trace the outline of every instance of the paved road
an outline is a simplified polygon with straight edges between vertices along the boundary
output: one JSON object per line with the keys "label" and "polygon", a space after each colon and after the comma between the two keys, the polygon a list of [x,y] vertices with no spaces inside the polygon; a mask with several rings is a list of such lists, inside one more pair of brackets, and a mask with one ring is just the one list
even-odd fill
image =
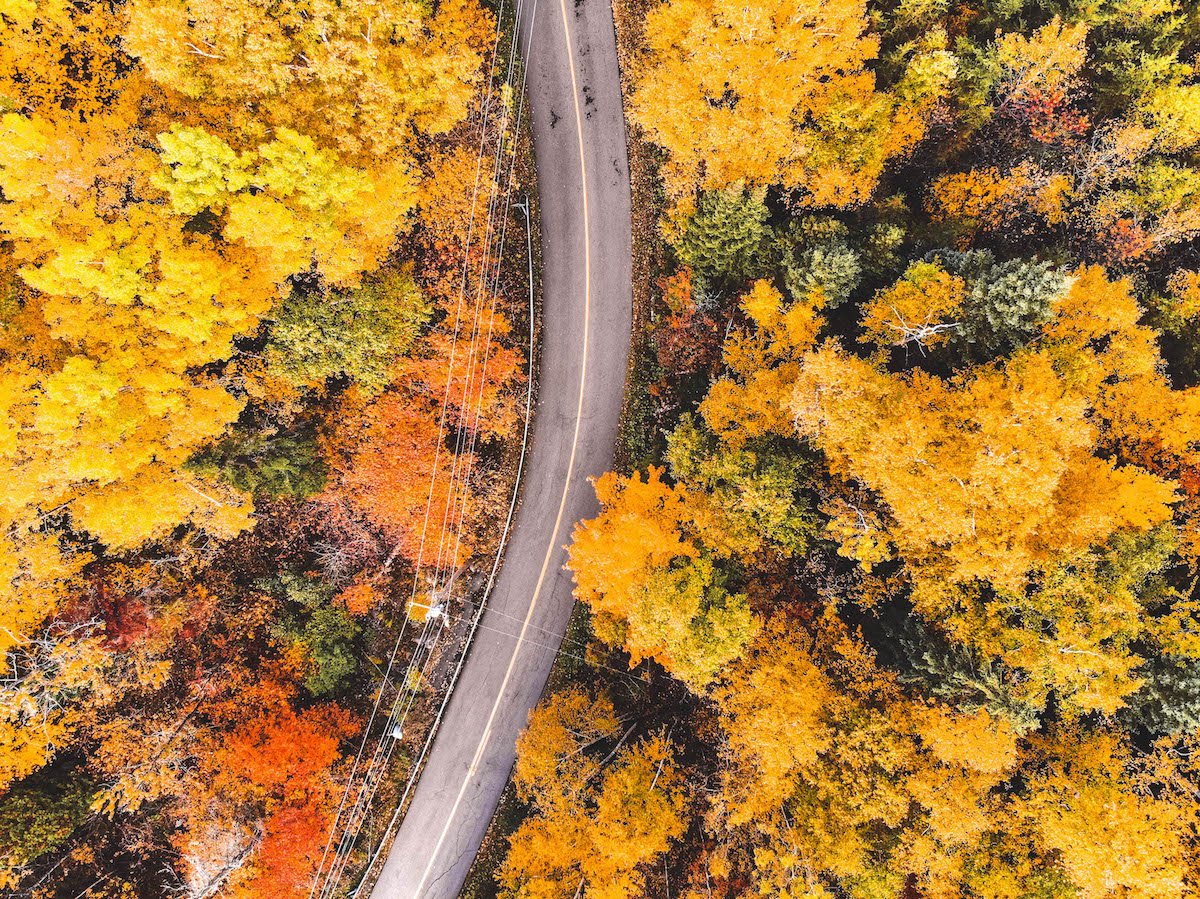
{"label": "paved road", "polygon": [[571,577],[563,568],[566,544],[576,521],[595,513],[594,495],[586,480],[610,468],[623,394],[631,326],[631,255],[629,179],[614,29],[609,0],[524,0],[520,18],[521,49],[526,61],[540,199],[543,263],[542,349],[538,402],[521,503],[509,546],[488,607],[411,803],[372,896],[376,899],[453,899],[457,896],[511,771],[516,739],[540,695],[573,605]]}

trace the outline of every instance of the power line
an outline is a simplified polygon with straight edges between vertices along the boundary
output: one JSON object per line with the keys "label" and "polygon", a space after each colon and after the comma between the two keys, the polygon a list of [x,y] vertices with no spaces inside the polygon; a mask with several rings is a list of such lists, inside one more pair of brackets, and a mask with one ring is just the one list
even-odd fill
{"label": "power line", "polygon": [[[488,133],[491,98],[495,86],[494,74],[489,77],[480,119],[480,146],[477,154],[475,184],[473,185],[472,203],[468,220],[467,241],[464,249],[463,275],[460,284],[445,390],[439,422],[439,442],[436,448],[412,588],[401,633],[396,641],[334,820],[310,898],[319,884],[340,825],[343,833],[328,872],[328,877],[320,895],[328,895],[336,888],[347,862],[353,840],[345,837],[353,835],[355,838],[360,830],[398,739],[389,739],[389,735],[401,732],[444,627],[440,628],[430,637],[433,616],[427,616],[406,671],[390,709],[382,734],[363,777],[363,782],[350,813],[345,812],[350,793],[353,791],[353,781],[370,737],[371,728],[378,715],[386,685],[391,683],[391,674],[417,595],[436,485],[438,464],[455,374],[454,361],[462,325],[463,304],[470,265],[475,216],[479,200],[483,156]],[[495,193],[509,124],[508,110],[506,106],[495,148],[491,184],[489,190],[488,221],[484,233],[479,285],[477,295],[450,490],[447,496],[439,538],[439,554],[433,566],[433,577],[430,580],[435,594],[440,589],[448,595],[457,571],[451,571],[446,584],[439,588],[447,561],[442,548],[452,527],[452,509],[459,513],[452,555],[448,559],[450,565],[456,560],[466,519],[466,505],[469,497],[470,479],[474,463],[474,448],[478,436],[486,387],[486,366],[491,354],[497,289],[501,271],[515,169],[515,146],[509,148],[513,156],[504,194],[500,249],[492,271],[490,288],[488,291],[488,268],[490,264],[494,216],[498,205]],[[477,367],[482,307],[488,293],[492,293],[485,352],[479,378],[474,427],[464,427],[470,416],[468,398],[474,395],[474,372]],[[533,349],[533,307],[530,311],[530,381],[527,387],[525,438],[523,440],[521,466],[528,434],[529,412],[531,411]],[[498,17],[490,71],[494,73],[498,55],[503,6]],[[516,41],[510,50],[505,86],[512,88]],[[462,449],[466,439],[463,432],[471,431],[469,457],[464,464]],[[505,541],[517,495],[515,486],[508,520],[505,527]],[[516,120],[518,128],[524,104],[524,90],[522,90]],[[385,564],[385,571],[399,553],[399,544]],[[499,551],[487,589],[490,590],[500,555]],[[517,6],[517,21],[520,15],[520,0]],[[532,273],[532,258],[529,259],[530,273]],[[411,784],[406,785],[406,796]]]}

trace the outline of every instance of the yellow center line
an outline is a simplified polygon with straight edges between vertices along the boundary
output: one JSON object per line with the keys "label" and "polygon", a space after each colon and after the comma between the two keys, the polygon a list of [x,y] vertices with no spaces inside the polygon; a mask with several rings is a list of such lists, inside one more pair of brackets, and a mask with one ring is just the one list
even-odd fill
{"label": "yellow center line", "polygon": [[590,236],[586,162],[584,152],[583,121],[566,2],[559,0],[573,96],[583,196],[584,271],[584,337],[576,418],[570,454],[557,516],[526,616],[498,692],[476,750],[445,823],[432,850],[413,899],[419,899],[434,866],[470,782],[475,775],[489,741],[494,723],[539,599],[550,564],[557,548],[558,535],[563,523],[576,457],[581,428],[590,339]]}

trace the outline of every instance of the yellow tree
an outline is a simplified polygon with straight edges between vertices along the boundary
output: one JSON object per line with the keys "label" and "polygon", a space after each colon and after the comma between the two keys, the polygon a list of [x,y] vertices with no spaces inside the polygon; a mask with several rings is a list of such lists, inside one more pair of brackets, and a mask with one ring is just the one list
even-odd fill
{"label": "yellow tree", "polygon": [[279,4],[253,0],[136,0],[128,4],[123,42],[153,81],[177,94],[179,104],[204,112],[214,122],[230,122],[232,136],[258,144],[273,130],[285,127],[310,136],[324,149],[337,152],[344,160],[389,169],[389,161],[411,159],[416,136],[445,134],[463,119],[482,79],[482,50],[495,32],[489,16],[472,0],[451,0],[431,8],[414,0],[376,0],[346,5],[294,0]]}
{"label": "yellow tree", "polygon": [[224,218],[223,235],[254,251],[253,259],[273,283],[314,267],[334,284],[353,283],[361,272],[376,267],[395,239],[416,196],[412,177],[404,168],[383,164],[366,171],[346,166],[332,152],[320,149],[311,137],[281,126],[273,139],[239,155],[224,140],[199,128],[175,126],[159,136],[164,168],[156,173],[155,184],[166,191],[176,214],[191,216],[204,210]]}
{"label": "yellow tree", "polygon": [[37,640],[25,640],[9,659],[9,670],[0,690],[0,791],[6,790],[12,782],[38,769],[72,738],[74,731],[87,716],[86,705],[69,700],[82,695],[95,702],[113,689],[106,676],[109,661],[101,640],[89,626],[61,627]]}
{"label": "yellow tree", "polygon": [[1160,784],[1155,791],[1139,781],[1138,770],[1142,766],[1118,737],[1102,732],[1087,735],[1068,728],[1041,741],[1040,771],[1030,781],[1028,798],[1019,808],[1048,850],[1057,853],[1065,871],[1081,899],[1100,899],[1116,895],[1139,899],[1186,896],[1192,892],[1187,878],[1189,843],[1196,821],[1193,795],[1182,802]]}
{"label": "yellow tree", "polygon": [[576,595],[593,609],[596,632],[601,638],[630,652],[631,665],[651,657],[697,691],[712,681],[721,667],[740,653],[758,625],[744,594],[728,591],[712,554],[700,541],[688,493],[683,487],[663,482],[661,469],[651,468],[647,474],[622,478],[610,472],[595,483],[602,508],[600,515],[577,526],[569,552],[569,566],[576,576]]}
{"label": "yellow tree", "polygon": [[1019,102],[1034,94],[1043,95],[1067,91],[1077,82],[1079,73],[1087,59],[1086,41],[1089,29],[1085,22],[1066,25],[1056,17],[1028,36],[1021,33],[1004,33],[997,42],[996,61],[1002,70],[1000,91],[1007,102]]}
{"label": "yellow tree", "polygon": [[523,800],[535,802],[545,810],[576,801],[580,792],[599,771],[595,761],[585,753],[603,740],[615,737],[619,731],[619,724],[611,700],[606,696],[591,696],[580,688],[571,688],[556,693],[531,711],[528,725],[518,740],[514,781]]}
{"label": "yellow tree", "polygon": [[[0,6],[0,110],[26,109],[42,115],[79,121],[122,105],[118,99],[129,90],[137,91],[138,75],[132,71],[120,41],[121,17],[119,6],[102,3],[73,3],[62,0],[12,0]],[[124,113],[132,119],[136,114],[132,106],[124,106]]]}
{"label": "yellow tree", "polygon": [[634,663],[646,657],[655,658],[672,674],[697,691],[708,685],[727,662],[738,656],[757,629],[757,621],[744,594],[729,592],[721,583],[721,574],[716,568],[711,557],[702,557],[651,572],[640,589],[626,620],[624,646]]}
{"label": "yellow tree", "polygon": [[867,199],[887,159],[908,150],[923,135],[922,114],[943,93],[954,71],[954,58],[935,47],[916,58],[905,81],[890,93],[878,92],[869,65],[878,51],[878,39],[868,34],[865,4],[856,0],[821,3],[810,0],[778,0],[747,5],[725,0],[670,0],[648,14],[645,30],[646,51],[638,69],[631,104],[631,118],[670,154],[665,169],[669,195],[684,201],[697,189],[721,188],[740,180],[752,185],[782,184],[815,205],[854,205]]}
{"label": "yellow tree", "polygon": [[[878,669],[857,639],[828,614],[812,634],[776,621],[764,631],[753,652],[735,666],[717,697],[725,739],[726,768],[716,816],[735,839],[749,842],[748,861],[763,893],[824,896],[836,888],[855,896],[901,896],[910,876],[925,895],[957,897],[968,859],[992,821],[990,793],[1018,763],[1016,737],[1007,723],[982,710],[969,715],[908,700],[892,678]],[[882,831],[892,835],[884,844],[877,837]]]}
{"label": "yellow tree", "polygon": [[651,468],[644,476],[638,474],[625,478],[609,472],[594,483],[602,510],[600,515],[577,526],[570,547],[568,565],[575,574],[577,598],[589,604],[597,618],[597,633],[611,642],[619,642],[620,622],[627,617],[637,600],[637,593],[652,570],[667,567],[675,560],[698,558],[701,549],[681,533],[681,525],[687,516],[684,492],[662,481],[662,469]]}
{"label": "yellow tree", "polygon": [[674,757],[674,746],[662,737],[657,735],[620,754],[603,776],[596,799],[595,817],[590,820],[592,849],[583,861],[582,872],[588,883],[584,894],[595,899],[619,899],[636,894],[646,888],[638,868],[661,857],[684,831],[686,802],[683,777]]}
{"label": "yellow tree", "polygon": [[0,463],[6,486],[0,500],[14,564],[7,567],[2,604],[21,608],[8,627],[6,644],[32,637],[33,629],[54,610],[63,587],[55,584],[75,562],[47,563],[43,549],[54,544],[38,534],[46,515],[67,512],[76,526],[113,547],[133,547],[188,520],[219,535],[236,532],[248,523],[248,506],[238,494],[184,472],[183,462],[236,417],[242,405],[200,367],[229,356],[234,336],[254,327],[270,303],[274,285],[257,277],[248,252],[183,230],[185,222],[158,204],[127,201],[153,189],[148,182],[158,157],[130,139],[128,115],[119,109],[81,124],[39,116],[4,115],[0,122],[5,141],[0,160],[0,186],[8,202],[0,206],[0,227],[18,269],[0,352],[0,399],[6,424],[0,444]]}
{"label": "yellow tree", "polygon": [[1043,328],[1048,351],[1073,388],[1094,399],[1096,417],[1101,424],[1100,437],[1103,446],[1152,469],[1176,475],[1180,467],[1200,463],[1200,451],[1193,436],[1200,430],[1200,388],[1175,388],[1165,374],[1156,331],[1140,323],[1144,314],[1134,297],[1129,280],[1110,280],[1101,267],[1092,266],[1077,270],[1070,289],[1054,302],[1054,316]]}
{"label": "yellow tree", "polygon": [[771,434],[786,435],[793,432],[788,405],[793,384],[799,373],[799,356],[812,346],[823,323],[820,311],[826,301],[821,288],[813,288],[805,299],[784,305],[783,296],[767,281],[756,281],[741,299],[741,306],[750,321],[746,327],[734,330],[725,342],[724,359],[729,372],[712,384],[699,410],[707,425],[728,445],[737,449],[750,439]]}
{"label": "yellow tree", "polygon": [[879,292],[863,306],[862,326],[869,339],[881,346],[900,346],[910,342],[924,349],[945,343],[957,331],[967,284],[963,279],[945,272],[936,262],[918,262],[909,266],[902,279],[890,287]]}
{"label": "yellow tree", "polygon": [[623,899],[645,888],[639,867],[661,856],[683,831],[685,805],[682,776],[673,757],[675,748],[659,735],[596,760],[602,748],[619,730],[609,699],[591,697],[576,688],[550,696],[531,714],[529,726],[519,740],[514,780],[522,798],[533,803],[537,810],[509,839],[509,850],[498,877],[506,895],[558,899],[582,896],[591,899]]}
{"label": "yellow tree", "polygon": [[729,751],[734,763],[726,784],[730,805],[730,822],[737,825],[778,808],[796,789],[802,768],[815,762],[819,754],[830,747],[832,733],[824,713],[836,697],[834,689],[803,647],[797,634],[776,623],[764,630],[751,655],[737,664],[727,683],[714,695],[723,715]]}
{"label": "yellow tree", "polygon": [[1160,528],[1139,539],[1119,539],[1113,547],[1065,557],[1060,563],[1033,572],[1023,593],[991,592],[972,584],[933,590],[923,585],[917,596],[922,612],[937,620],[955,639],[972,645],[987,657],[997,657],[1022,674],[1013,694],[1036,708],[1043,706],[1051,692],[1056,693],[1064,717],[1097,711],[1112,715],[1142,683],[1138,672],[1144,660],[1135,645],[1169,651],[1172,645],[1163,623],[1149,616],[1139,595],[1148,576],[1164,565],[1173,545],[1168,529]]}
{"label": "yellow tree", "polygon": [[[182,223],[152,205],[132,208],[118,221],[99,220],[82,211],[58,221],[65,229],[76,221],[89,226],[85,237],[60,232],[57,241],[39,233],[30,215],[43,209],[16,201],[5,231],[21,251],[37,261],[20,270],[25,284],[35,290],[26,308],[39,313],[55,343],[56,366],[34,370],[11,356],[2,375],[12,386],[4,393],[10,419],[19,427],[5,449],[4,464],[14,472],[7,510],[11,520],[70,501],[77,524],[113,545],[132,546],[193,516],[224,534],[247,523],[240,499],[182,472],[181,465],[195,448],[222,431],[242,406],[209,376],[195,375],[191,369],[228,356],[235,335],[253,326],[270,305],[270,286],[248,279],[240,256],[201,235],[188,236],[180,231]],[[4,188],[31,174],[27,165],[0,165]],[[10,115],[5,124],[26,136],[28,121]],[[44,144],[34,162],[45,166],[52,157]]]}
{"label": "yellow tree", "polygon": [[888,503],[895,521],[893,536],[915,568],[939,562],[941,574],[952,581],[983,580],[1001,588],[1020,589],[1028,570],[1060,553],[1082,550],[1123,528],[1146,529],[1170,519],[1174,486],[1136,467],[1120,467],[1095,455],[1099,435],[1089,417],[1088,398],[1071,390],[1044,351],[1025,352],[1003,368],[983,368],[949,382],[919,372],[908,376],[889,375],[829,344],[807,355],[792,403],[800,433],[813,439],[827,454],[834,473],[863,480]]}
{"label": "yellow tree", "polygon": [[[799,431],[822,449],[835,475],[862,483],[884,500],[891,520],[882,527],[905,561],[918,611],[939,623],[952,636],[1024,670],[1030,700],[1039,705],[1052,688],[1074,711],[1113,711],[1138,684],[1133,642],[1150,638],[1152,622],[1137,597],[1147,572],[1162,565],[1174,542],[1171,534],[1180,473],[1194,463],[1198,400],[1195,390],[1174,390],[1165,379],[1152,332],[1137,323],[1141,314],[1125,282],[1113,282],[1095,268],[1077,272],[1068,290],[1055,299],[1037,345],[1018,352],[1004,364],[968,369],[948,381],[923,373],[892,375],[829,344],[805,356],[792,403]],[[1120,541],[1141,541],[1159,562],[1143,570]]]}

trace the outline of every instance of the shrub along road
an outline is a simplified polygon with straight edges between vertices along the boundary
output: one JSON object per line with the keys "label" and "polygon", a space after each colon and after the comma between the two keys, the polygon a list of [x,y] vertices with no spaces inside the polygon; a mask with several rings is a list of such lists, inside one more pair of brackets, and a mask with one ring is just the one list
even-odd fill
{"label": "shrub along road", "polygon": [[539,395],[520,508],[507,552],[487,609],[406,814],[372,895],[378,899],[456,898],[507,781],[514,760],[516,739],[541,693],[573,606],[571,577],[562,567],[573,524],[597,511],[588,479],[610,469],[622,403],[631,326],[630,186],[614,28],[609,0],[525,0],[520,16],[520,43],[526,63],[539,189],[543,260],[543,303]]}

